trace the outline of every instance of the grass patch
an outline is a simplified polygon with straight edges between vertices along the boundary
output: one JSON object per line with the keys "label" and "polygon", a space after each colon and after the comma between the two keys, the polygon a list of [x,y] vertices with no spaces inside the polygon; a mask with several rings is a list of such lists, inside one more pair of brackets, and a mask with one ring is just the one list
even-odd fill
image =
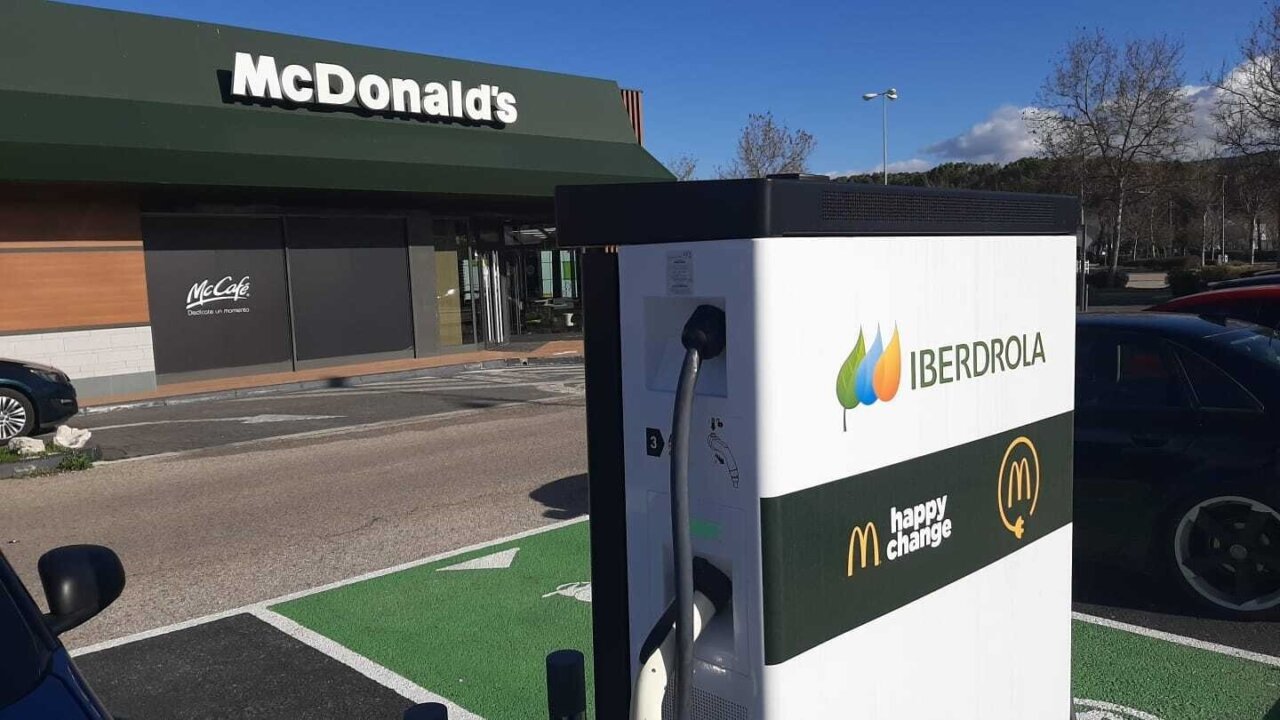
{"label": "grass patch", "polygon": [[56,468],[60,471],[77,471],[89,469],[93,466],[93,457],[88,453],[77,450],[70,450],[64,455]]}

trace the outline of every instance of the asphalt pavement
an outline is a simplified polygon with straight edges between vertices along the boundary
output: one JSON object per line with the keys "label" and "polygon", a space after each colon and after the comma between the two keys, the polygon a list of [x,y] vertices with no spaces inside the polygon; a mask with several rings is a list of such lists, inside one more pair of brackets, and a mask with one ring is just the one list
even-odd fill
{"label": "asphalt pavement", "polygon": [[[129,580],[122,598],[99,617],[63,637],[72,648],[234,608],[586,513],[584,405],[579,368],[517,368],[457,377],[449,383],[401,383],[389,385],[112,412],[87,417],[99,426],[96,437],[107,449],[127,453],[183,452],[127,462],[105,463],[83,472],[0,483],[0,544],[29,588],[37,590],[36,559],[51,546],[82,542],[107,544],[121,555]],[[330,415],[332,419],[247,423],[223,418],[269,415]]]}
{"label": "asphalt pavement", "polygon": [[310,433],[320,435],[368,427],[388,427],[402,421],[433,415],[516,405],[557,397],[581,395],[583,390],[582,365],[574,363],[473,370],[390,380],[367,380],[352,386],[276,392],[247,397],[207,399],[163,405],[90,411],[75,418],[68,424],[93,431],[93,440],[107,461],[226,446],[272,438]]}

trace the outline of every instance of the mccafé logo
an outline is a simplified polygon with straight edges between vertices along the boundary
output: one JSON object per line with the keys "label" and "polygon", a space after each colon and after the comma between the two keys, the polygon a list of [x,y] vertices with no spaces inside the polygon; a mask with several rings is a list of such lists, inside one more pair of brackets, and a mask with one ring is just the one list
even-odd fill
{"label": "mccaf\u00e9 logo", "polygon": [[1034,514],[1038,500],[1041,482],[1041,474],[1038,453],[1030,439],[1024,436],[1015,439],[1008,447],[1001,463],[997,480],[997,506],[1000,518],[1005,528],[1020,540],[1024,536],[1026,520]]}
{"label": "mccaf\u00e9 logo", "polygon": [[[889,511],[889,522],[890,536],[885,546],[885,556],[890,563],[922,549],[938,547],[952,535],[952,519],[946,516],[948,496],[943,495],[909,507],[903,508],[891,507]],[[849,535],[846,571],[848,577],[853,577],[856,569],[867,569],[869,557],[873,568],[881,565],[881,545],[877,525],[873,520],[863,524],[854,526]]]}
{"label": "mccaf\u00e9 logo", "polygon": [[235,97],[280,100],[307,105],[313,104],[353,110],[360,108],[376,112],[389,112],[429,118],[467,120],[483,123],[512,124],[518,119],[517,101],[514,95],[494,85],[465,86],[459,81],[421,83],[416,79],[395,77],[388,79],[376,74],[364,74],[357,79],[351,71],[341,65],[319,62],[309,65],[291,64],[279,69],[273,56],[236,52],[230,93]]}
{"label": "mccaf\u00e9 logo", "polygon": [[245,276],[237,282],[229,275],[215,282],[206,279],[192,285],[187,295],[186,304],[186,309],[190,311],[210,303],[229,301],[234,303],[249,297],[250,285],[250,276]]}
{"label": "mccaf\u00e9 logo", "polygon": [[846,412],[843,426],[847,432],[847,411],[862,405],[871,405],[879,401],[888,402],[896,396],[901,380],[901,345],[897,326],[887,347],[883,346],[879,326],[870,350],[866,349],[864,335],[861,328],[854,348],[840,368],[837,376],[836,389],[837,399]]}

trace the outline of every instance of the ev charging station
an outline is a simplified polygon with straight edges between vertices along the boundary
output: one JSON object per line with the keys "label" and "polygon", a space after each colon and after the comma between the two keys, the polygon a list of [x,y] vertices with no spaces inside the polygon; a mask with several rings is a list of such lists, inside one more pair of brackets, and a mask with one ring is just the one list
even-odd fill
{"label": "ev charging station", "polygon": [[586,247],[583,266],[597,718],[638,720],[927,719],[1017,720],[1070,717],[1072,435],[1077,207],[1073,198],[857,185],[793,175],[759,180],[560,187],[556,196],[561,245]]}

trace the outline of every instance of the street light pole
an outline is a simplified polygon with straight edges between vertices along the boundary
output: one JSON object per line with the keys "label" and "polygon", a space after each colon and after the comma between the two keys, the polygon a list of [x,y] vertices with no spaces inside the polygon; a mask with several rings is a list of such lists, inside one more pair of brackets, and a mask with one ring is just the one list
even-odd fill
{"label": "street light pole", "polygon": [[1222,174],[1221,207],[1221,242],[1220,257],[1226,255],[1225,241],[1226,239],[1226,186],[1228,175]]}
{"label": "street light pole", "polygon": [[889,88],[883,91],[867,93],[863,94],[862,99],[865,101],[870,101],[878,97],[882,99],[882,172],[883,184],[887,186],[887,102],[891,100],[897,100],[899,96],[896,88]]}

